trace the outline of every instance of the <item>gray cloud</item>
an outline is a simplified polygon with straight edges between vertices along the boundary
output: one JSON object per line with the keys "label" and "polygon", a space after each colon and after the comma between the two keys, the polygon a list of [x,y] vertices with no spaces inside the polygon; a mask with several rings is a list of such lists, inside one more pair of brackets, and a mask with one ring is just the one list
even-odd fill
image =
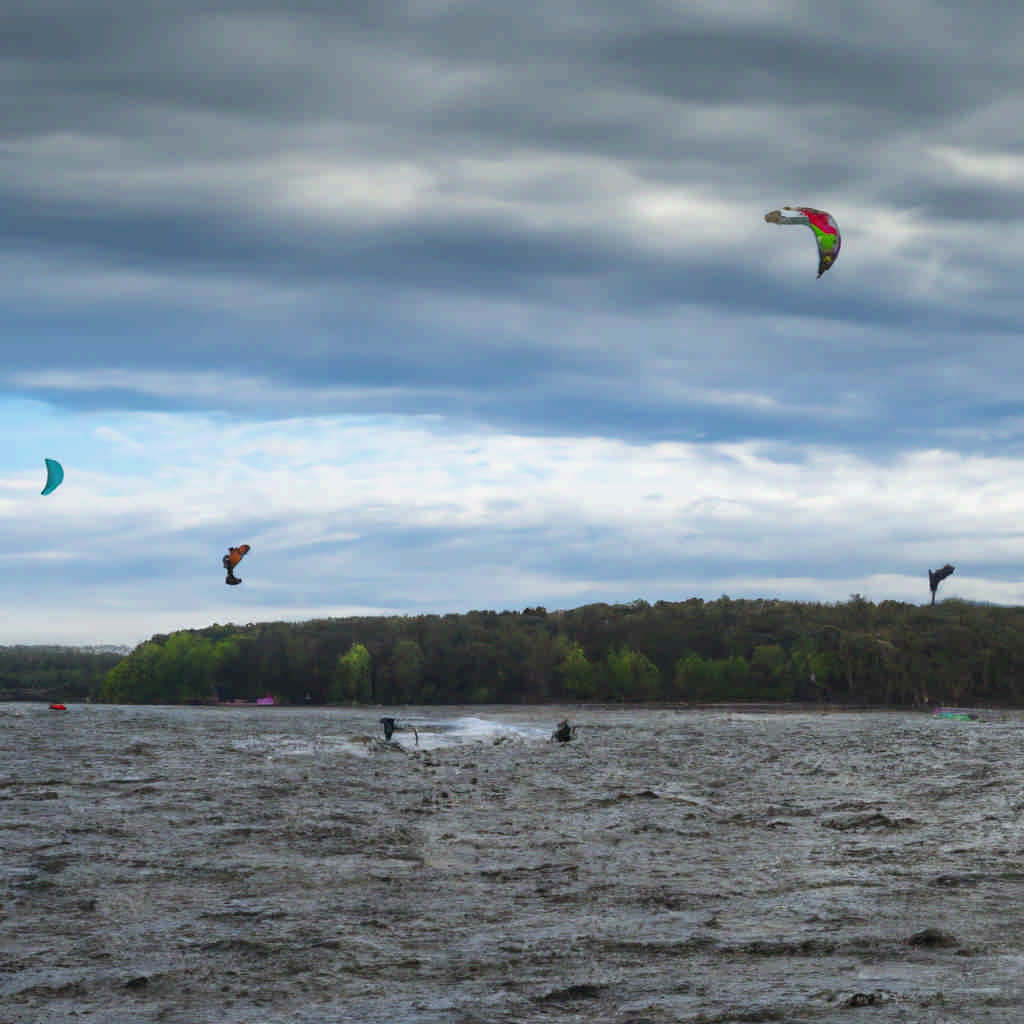
{"label": "gray cloud", "polygon": [[[1016,47],[1024,16],[993,2],[962,9],[925,2],[863,4],[853,25],[840,5],[601,3],[221,3],[6,5],[0,16],[0,74],[11,100],[0,112],[0,205],[4,210],[0,291],[19,342],[2,341],[7,386],[73,407],[235,408],[230,396],[170,395],[123,387],[86,390],[31,383],[31,374],[54,369],[223,372],[248,356],[266,379],[289,386],[253,417],[305,410],[324,386],[368,391],[345,409],[446,413],[530,432],[844,440],[856,445],[921,445],[954,416],[982,428],[1014,415],[1004,382],[1022,368],[1007,344],[1023,314],[1017,275],[1024,83]],[[818,283],[810,235],[764,226],[765,209],[800,200],[830,207],[844,226],[844,256]],[[699,390],[760,394],[776,408],[700,402]],[[968,335],[974,352],[1000,360],[1003,374],[991,375],[962,357]],[[663,387],[672,377],[688,385],[685,393]]]}

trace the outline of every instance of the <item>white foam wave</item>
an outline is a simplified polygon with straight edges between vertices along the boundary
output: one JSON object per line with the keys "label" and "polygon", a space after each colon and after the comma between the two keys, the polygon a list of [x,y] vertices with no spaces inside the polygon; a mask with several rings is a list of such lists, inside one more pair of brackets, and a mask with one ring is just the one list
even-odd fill
{"label": "white foam wave", "polygon": [[[425,714],[418,710],[413,714],[397,717],[396,729],[390,743],[408,751],[424,751],[482,744],[531,743],[549,740],[552,729],[532,724],[513,723],[493,718],[469,715],[449,717],[442,714]],[[374,718],[371,723],[365,719],[338,723],[342,731],[335,733],[306,730],[259,732],[233,738],[229,747],[238,752],[269,759],[298,758],[368,757],[385,742],[378,720]]]}
{"label": "white foam wave", "polygon": [[403,746],[416,748],[417,744],[412,729],[418,734],[418,748],[427,750],[485,743],[491,744],[536,742],[550,738],[550,731],[537,726],[513,724],[474,716],[464,716],[451,719],[433,719],[421,717],[398,720],[402,731],[397,733],[395,737]]}

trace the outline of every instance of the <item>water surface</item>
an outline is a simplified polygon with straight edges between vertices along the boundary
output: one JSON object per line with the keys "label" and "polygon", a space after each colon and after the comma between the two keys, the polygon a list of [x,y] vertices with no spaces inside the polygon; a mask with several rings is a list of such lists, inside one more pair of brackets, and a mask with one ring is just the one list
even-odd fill
{"label": "water surface", "polygon": [[[1024,719],[960,723],[916,714],[516,708],[358,710],[71,707],[65,714],[25,704],[0,707],[0,1024],[94,1020],[112,1024],[390,1021],[399,1024],[761,1022],[1014,1022],[1024,1021]],[[417,727],[385,744],[377,720],[391,713]],[[574,742],[553,744],[550,732],[565,715],[581,728]]]}

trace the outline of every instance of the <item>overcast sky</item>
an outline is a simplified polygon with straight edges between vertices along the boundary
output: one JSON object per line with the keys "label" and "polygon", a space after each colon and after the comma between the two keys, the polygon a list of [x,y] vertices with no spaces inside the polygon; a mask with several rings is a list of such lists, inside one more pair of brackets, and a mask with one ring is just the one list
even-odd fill
{"label": "overcast sky", "polygon": [[[717,596],[928,601],[927,568],[956,564],[941,593],[1008,604],[1024,602],[1024,293],[1018,277],[1024,246],[1024,10],[1002,3],[868,0],[857,5],[779,0],[421,0],[217,0],[164,2],[9,0],[0,7],[0,353],[0,642],[136,643],[157,632],[209,624],[369,613],[421,613]],[[841,259],[819,281],[812,233],[764,223],[765,212],[788,203],[829,209],[844,233]],[[219,560],[229,544],[251,543],[239,587],[225,588]],[[66,483],[43,498],[44,456],[62,460]]]}

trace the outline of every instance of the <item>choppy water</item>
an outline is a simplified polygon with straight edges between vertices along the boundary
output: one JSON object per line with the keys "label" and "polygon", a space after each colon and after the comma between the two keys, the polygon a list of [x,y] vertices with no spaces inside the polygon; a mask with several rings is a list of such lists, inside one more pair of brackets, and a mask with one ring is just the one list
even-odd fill
{"label": "choppy water", "polygon": [[[415,709],[398,712],[420,730],[383,743],[376,711],[72,707],[64,714],[29,705],[0,705],[0,1023],[18,1022],[393,1022],[397,1024],[532,1022],[968,1022],[1024,1021],[1024,719],[968,724],[911,714],[755,713],[603,709]],[[575,742],[559,746],[547,738],[563,714],[581,727]]]}

